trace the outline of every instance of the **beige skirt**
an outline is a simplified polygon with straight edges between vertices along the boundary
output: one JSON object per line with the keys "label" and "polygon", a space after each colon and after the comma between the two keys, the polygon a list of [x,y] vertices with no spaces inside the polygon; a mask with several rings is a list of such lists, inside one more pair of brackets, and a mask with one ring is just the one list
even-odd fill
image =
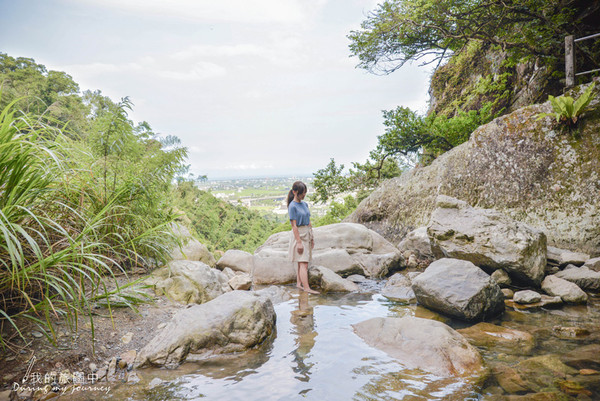
{"label": "beige skirt", "polygon": [[288,251],[288,260],[295,262],[312,262],[312,252],[311,241],[313,237],[312,229],[307,225],[305,226],[297,226],[299,233],[300,239],[304,246],[304,250],[302,254],[299,254],[297,250],[297,241],[294,235],[293,230],[290,233],[290,239]]}

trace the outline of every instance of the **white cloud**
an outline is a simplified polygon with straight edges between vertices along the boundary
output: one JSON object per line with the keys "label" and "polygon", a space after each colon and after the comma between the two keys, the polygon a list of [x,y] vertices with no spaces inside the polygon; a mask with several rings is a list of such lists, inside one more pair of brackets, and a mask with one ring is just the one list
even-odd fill
{"label": "white cloud", "polygon": [[165,17],[172,17],[202,21],[262,23],[300,23],[304,21],[326,2],[326,0],[220,0],[127,0],[80,0],[76,3],[89,3],[134,13],[138,15],[147,15]]}
{"label": "white cloud", "polygon": [[232,57],[254,55],[263,56],[270,52],[262,47],[252,44],[238,44],[236,45],[223,45],[219,46],[213,45],[195,45],[181,51],[175,53],[170,56],[172,58],[179,61],[185,61],[199,57],[216,57],[220,56],[227,57]]}
{"label": "white cloud", "polygon": [[156,71],[156,74],[161,77],[169,79],[187,81],[196,81],[226,75],[226,69],[214,63],[204,62],[197,62],[188,69],[183,71],[161,70]]}
{"label": "white cloud", "polygon": [[67,71],[72,75],[84,80],[100,75],[109,74],[114,75],[134,72],[138,73],[142,72],[146,74],[172,80],[180,80],[197,81],[226,75],[226,69],[218,64],[204,61],[199,61],[192,63],[165,65],[165,62],[159,63],[152,57],[145,56],[141,58],[136,62],[117,64],[96,63],[64,65],[56,67],[55,69]]}

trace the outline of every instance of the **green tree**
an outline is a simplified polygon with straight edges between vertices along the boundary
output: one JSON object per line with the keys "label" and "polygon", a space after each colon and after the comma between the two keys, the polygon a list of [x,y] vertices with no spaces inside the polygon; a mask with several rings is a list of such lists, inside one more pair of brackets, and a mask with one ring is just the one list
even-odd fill
{"label": "green tree", "polygon": [[571,33],[581,36],[597,31],[596,21],[598,6],[590,6],[589,2],[577,0],[386,0],[376,8],[362,24],[360,30],[352,31],[349,36],[351,53],[359,58],[358,66],[372,72],[388,74],[396,70],[410,60],[421,60],[425,63],[440,62],[454,53],[462,50],[470,40],[478,40],[497,45],[510,52],[516,57],[534,56],[553,64],[562,58],[565,34]]}
{"label": "green tree", "polygon": [[353,162],[353,168],[346,172],[343,165],[337,166],[334,159],[324,168],[314,173],[315,179],[313,183],[315,190],[314,201],[324,202],[336,195],[351,190],[369,191],[377,187],[383,180],[398,176],[406,169],[412,167],[419,161],[429,163],[432,158],[466,141],[474,130],[482,124],[489,122],[492,118],[489,105],[478,111],[472,110],[468,112],[460,111],[452,118],[433,114],[423,117],[405,107],[398,107],[392,110],[383,110],[385,132],[378,137],[378,146],[369,153],[369,159],[364,163]]}
{"label": "green tree", "polygon": [[0,85],[2,92],[0,99],[0,109],[18,99],[15,106],[24,112],[39,115],[45,112],[45,117],[49,125],[58,127],[75,134],[81,134],[86,128],[87,121],[86,117],[89,111],[79,95],[79,85],[73,81],[72,77],[66,73],[52,70],[48,71],[44,65],[38,64],[32,59],[23,57],[15,58],[0,52]]}

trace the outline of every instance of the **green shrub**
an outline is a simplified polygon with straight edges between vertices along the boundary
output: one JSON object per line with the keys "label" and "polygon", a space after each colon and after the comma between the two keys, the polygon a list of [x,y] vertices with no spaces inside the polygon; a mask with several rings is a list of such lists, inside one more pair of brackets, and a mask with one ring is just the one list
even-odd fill
{"label": "green shrub", "polygon": [[594,97],[592,93],[596,83],[592,83],[577,100],[569,96],[563,96],[557,97],[549,96],[549,102],[550,100],[554,113],[540,113],[538,116],[538,120],[549,116],[555,118],[557,123],[562,123],[570,127],[576,126],[584,110]]}
{"label": "green shrub", "polygon": [[[46,124],[42,119],[22,114],[14,110],[15,100],[0,112],[0,264],[0,324],[9,325],[24,339],[19,326],[20,318],[33,321],[52,342],[56,343],[52,317],[63,317],[72,327],[76,327],[78,314],[86,312],[94,330],[91,308],[93,302],[103,300],[110,306],[110,296],[122,292],[115,279],[115,290],[108,291],[107,280],[121,272],[126,273],[127,266],[141,264],[149,257],[164,258],[172,244],[173,236],[167,228],[168,221],[157,225],[145,220],[143,215],[135,215],[123,200],[129,198],[123,189],[112,194],[108,198],[100,196],[84,171],[72,168],[72,163],[65,157],[70,151],[61,145],[68,143],[61,131]],[[143,295],[134,292],[121,300],[124,304],[135,307],[135,303],[143,300]],[[7,346],[7,339],[0,333],[0,345]],[[102,207],[88,208],[93,202],[101,202]]]}

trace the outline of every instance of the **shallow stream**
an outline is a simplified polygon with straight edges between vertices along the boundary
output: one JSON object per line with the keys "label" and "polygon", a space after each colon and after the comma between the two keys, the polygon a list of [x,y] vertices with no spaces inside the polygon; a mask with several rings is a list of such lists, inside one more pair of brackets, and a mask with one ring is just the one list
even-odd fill
{"label": "shallow stream", "polygon": [[[490,398],[503,391],[489,379],[483,386],[465,379],[443,378],[417,371],[406,370],[401,364],[383,352],[370,347],[353,332],[352,325],[374,317],[400,317],[408,315],[438,319],[457,329],[467,326],[462,322],[448,319],[415,305],[402,305],[388,300],[377,293],[377,288],[370,288],[374,292],[310,295],[289,288],[292,300],[275,305],[277,317],[277,334],[258,349],[231,357],[222,357],[200,362],[189,362],[173,370],[153,368],[138,370],[141,382],[135,385],[115,384],[105,396],[95,394],[88,399],[139,400],[302,400],[474,400]],[[578,346],[598,340],[589,335],[578,338],[561,338],[554,333],[553,327],[559,326],[584,328],[595,334],[599,333],[600,303],[598,298],[593,298],[587,306],[565,306],[559,309],[515,310],[508,307],[504,316],[490,323],[529,332],[535,336],[537,344],[534,355],[568,352]],[[511,355],[492,349],[479,348],[488,366],[500,364],[514,364],[532,355]],[[155,376],[165,381],[150,390],[148,384]]]}

